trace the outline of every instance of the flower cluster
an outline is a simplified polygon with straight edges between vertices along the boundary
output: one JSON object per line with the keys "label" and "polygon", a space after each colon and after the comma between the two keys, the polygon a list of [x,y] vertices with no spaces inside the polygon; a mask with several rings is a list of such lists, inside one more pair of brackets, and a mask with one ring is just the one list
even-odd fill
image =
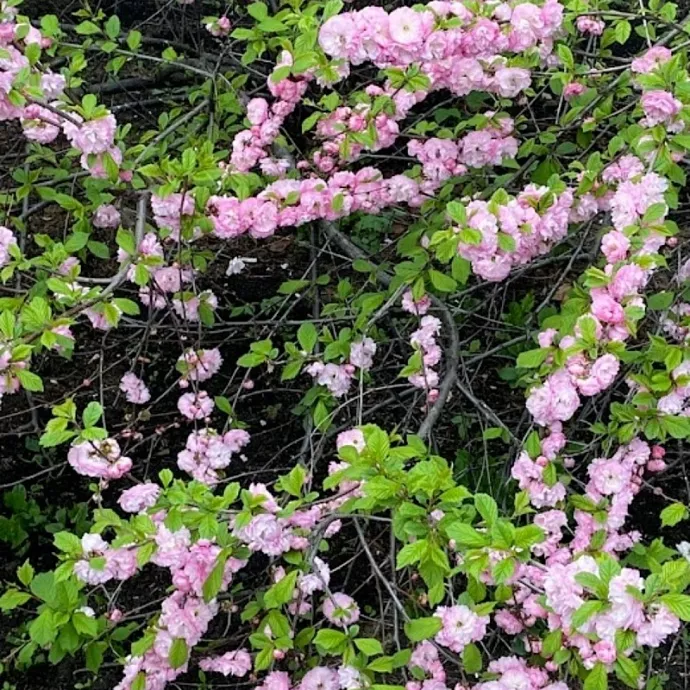
{"label": "flower cluster", "polygon": [[199,661],[199,667],[204,671],[218,672],[225,676],[243,677],[249,673],[252,667],[252,663],[250,655],[245,649],[231,651],[217,657],[208,657],[204,658]]}
{"label": "flower cluster", "polygon": [[177,456],[178,467],[192,476],[196,480],[209,485],[215,485],[219,480],[219,471],[228,467],[233,457],[241,452],[241,449],[249,443],[251,437],[246,431],[239,429],[231,430],[222,435],[209,428],[198,431],[192,432],[187,439],[185,449],[179,452]]}
{"label": "flower cluster", "polygon": [[71,447],[68,454],[68,462],[77,473],[85,476],[101,478],[106,481],[120,478],[130,471],[132,467],[132,460],[128,457],[122,455],[119,444],[113,438],[103,440],[85,441]]}
{"label": "flower cluster", "polygon": [[420,327],[410,336],[410,343],[420,355],[420,370],[409,375],[408,380],[413,386],[426,391],[427,403],[435,402],[439,394],[438,388],[439,376],[435,368],[440,362],[442,353],[436,339],[441,329],[441,323],[439,319],[430,315],[424,315],[420,320]]}
{"label": "flower cluster", "polygon": [[524,264],[547,251],[549,247],[564,238],[567,233],[570,214],[573,203],[573,193],[568,189],[556,196],[548,187],[530,185],[515,198],[495,199],[489,202],[474,200],[467,204],[466,213],[467,219],[465,224],[452,228],[460,237],[458,248],[459,255],[471,261],[474,272],[486,280],[499,281],[506,278],[514,266]]}
{"label": "flower cluster", "polygon": [[335,398],[340,398],[347,394],[357,369],[363,372],[367,371],[373,366],[373,358],[377,349],[376,343],[370,337],[365,337],[360,340],[353,342],[351,346],[349,362],[344,364],[324,363],[320,361],[316,361],[310,364],[305,368],[305,372],[313,378],[316,384],[326,387]]}
{"label": "flower cluster", "polygon": [[202,382],[211,378],[219,371],[223,361],[220,351],[216,348],[213,349],[187,350],[178,358],[177,367],[182,375],[179,383],[180,387],[185,388],[188,386],[190,381],[198,382]]}
{"label": "flower cluster", "polygon": [[[465,95],[481,84],[481,90],[500,89],[501,85],[511,82],[510,95],[514,95],[514,77],[498,77],[501,70],[509,69],[499,61],[495,76],[487,76],[477,58],[483,58],[489,65],[498,53],[507,52],[521,53],[541,44],[544,58],[551,50],[551,41],[561,28],[563,8],[556,0],[547,0],[541,8],[529,2],[511,8],[507,3],[497,4],[491,19],[474,13],[462,4],[455,2],[431,2],[422,12],[402,7],[389,13],[378,7],[368,7],[359,11],[340,14],[329,19],[319,31],[319,44],[329,56],[358,65],[368,61],[381,68],[406,66],[417,63],[422,65],[422,71],[430,77],[435,88],[448,88],[458,95]],[[438,21],[455,17],[460,20],[461,26],[448,29],[439,28]],[[477,70],[482,76],[475,77]]]}
{"label": "flower cluster", "polygon": [[[594,395],[609,387],[617,375],[619,366],[615,355],[608,353],[594,359],[582,348],[591,342],[603,351],[608,342],[625,341],[630,335],[635,322],[644,314],[644,303],[641,294],[651,275],[653,269],[641,267],[638,258],[655,253],[666,243],[666,236],[661,229],[667,208],[663,197],[669,183],[655,173],[644,173],[641,162],[635,156],[625,156],[603,172],[602,180],[613,185],[615,190],[602,197],[610,212],[614,228],[602,238],[602,251],[607,261],[604,271],[605,285],[590,289],[591,305],[588,312],[579,317],[572,334],[559,334],[553,329],[545,331],[539,336],[540,345],[545,348],[558,347],[569,355],[565,366],[549,376],[544,383],[533,388],[527,401],[527,407],[537,423],[543,426],[551,426],[569,420],[580,405],[580,395]],[[630,238],[630,227],[640,227],[647,209],[658,204],[662,215],[638,231],[634,245]]]}

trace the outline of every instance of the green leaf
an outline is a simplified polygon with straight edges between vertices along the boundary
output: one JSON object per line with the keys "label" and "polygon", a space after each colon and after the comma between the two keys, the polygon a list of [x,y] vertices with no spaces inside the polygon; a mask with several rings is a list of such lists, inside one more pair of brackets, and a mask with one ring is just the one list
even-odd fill
{"label": "green leaf", "polygon": [[49,644],[56,639],[58,630],[53,617],[53,612],[51,608],[46,608],[29,624],[29,633],[30,637],[37,645],[42,646]]}
{"label": "green leaf", "polygon": [[221,589],[226,564],[228,556],[226,552],[222,551],[219,555],[216,563],[214,567],[204,583],[202,590],[204,599],[207,603],[214,599]]}
{"label": "green leaf", "polygon": [[98,625],[96,619],[88,616],[85,613],[77,611],[72,617],[72,623],[77,632],[88,637],[95,637],[98,633]]}
{"label": "green leaf", "polygon": [[466,210],[463,204],[457,201],[450,201],[446,207],[446,212],[451,219],[452,220],[459,225],[464,226],[467,221],[467,217]]}
{"label": "green leaf", "polygon": [[558,56],[566,69],[570,71],[574,70],[574,60],[573,55],[570,49],[564,44],[560,44],[557,48],[557,52]]}
{"label": "green leaf", "polygon": [[303,364],[303,360],[299,359],[287,362],[283,368],[281,375],[281,381],[285,381],[292,380],[298,376],[301,370]]}
{"label": "green leaf", "polygon": [[385,653],[381,644],[376,638],[358,638],[354,640],[355,646],[366,655],[371,656]]}
{"label": "green leaf", "polygon": [[44,573],[40,573],[32,580],[30,587],[32,594],[45,602],[49,602],[54,601],[56,594],[55,575],[51,572],[46,572]]}
{"label": "green leaf", "polygon": [[690,621],[690,596],[684,594],[674,593],[669,593],[661,596],[660,600],[670,611],[683,621],[688,622]]}
{"label": "green leaf", "polygon": [[84,425],[87,428],[93,427],[100,419],[102,415],[102,407],[98,402],[92,401],[87,406],[84,411],[82,416]]}
{"label": "green leaf", "polygon": [[481,671],[483,662],[481,652],[475,643],[470,643],[463,649],[462,658],[464,668],[467,673],[475,674]]}
{"label": "green leaf", "polygon": [[131,686],[131,690],[146,690],[147,681],[146,680],[147,677],[145,671],[140,671],[136,676]]}
{"label": "green leaf", "polygon": [[16,321],[14,314],[9,311],[3,311],[0,315],[0,333],[8,340],[12,340],[14,336],[14,332]]}
{"label": "green leaf", "polygon": [[514,558],[507,558],[498,562],[493,568],[492,573],[495,580],[499,583],[503,583],[513,575],[516,563]]}
{"label": "green leaf", "polygon": [[523,368],[537,368],[543,363],[550,353],[550,348],[539,348],[520,353],[517,358],[517,366]]}
{"label": "green leaf", "polygon": [[662,527],[671,527],[688,518],[688,509],[684,504],[677,502],[666,507],[661,511],[660,515]]}
{"label": "green leaf", "polygon": [[343,7],[343,0],[328,0],[325,4],[322,17],[323,21],[324,21],[335,15],[339,13]]}
{"label": "green leaf", "polygon": [[103,661],[104,652],[107,647],[107,643],[103,642],[91,642],[85,649],[85,654],[86,666],[88,670],[95,674],[98,673]]}
{"label": "green leaf", "polygon": [[632,28],[630,23],[626,20],[620,20],[616,25],[614,30],[614,34],[616,41],[620,44],[625,44],[629,37],[630,37]]}
{"label": "green leaf", "polygon": [[599,661],[590,672],[584,682],[583,686],[583,690],[607,690],[608,686],[608,679],[606,667]]}
{"label": "green leaf", "polygon": [[649,309],[656,311],[663,311],[669,308],[672,304],[675,298],[675,294],[672,292],[665,292],[667,291],[650,295],[647,301]]}
{"label": "green leaf", "polygon": [[19,369],[14,372],[25,390],[33,392],[42,392],[44,388],[42,380],[39,376],[25,369]]}
{"label": "green leaf", "polygon": [[232,406],[230,402],[226,397],[222,396],[215,396],[214,400],[216,407],[222,412],[230,416],[234,416],[234,412]]}
{"label": "green leaf", "polygon": [[620,653],[614,667],[617,678],[627,685],[627,686],[637,690],[638,686],[638,681],[640,674],[640,670],[636,663],[629,658]]}
{"label": "green leaf", "polygon": [[457,521],[446,527],[446,531],[449,538],[454,540],[457,544],[471,548],[481,548],[489,544],[489,539],[487,535],[479,532],[469,524]]}
{"label": "green leaf", "polygon": [[270,609],[279,607],[290,602],[292,599],[298,574],[298,570],[293,570],[270,588],[265,594],[264,601],[266,608]]}
{"label": "green leaf", "polygon": [[312,352],[318,340],[318,333],[316,328],[312,322],[302,323],[297,332],[297,338],[302,350],[308,354]]}
{"label": "green leaf", "polygon": [[308,116],[302,123],[302,133],[305,133],[313,129],[322,116],[321,112],[317,111]]}
{"label": "green leaf", "polygon": [[471,263],[466,259],[459,256],[455,256],[452,261],[451,266],[451,272],[453,277],[459,284],[464,285],[467,283],[471,272]]}
{"label": "green leaf", "polygon": [[76,34],[85,35],[91,35],[96,34],[101,32],[101,29],[94,23],[90,21],[85,21],[75,27]]}
{"label": "green leaf", "polygon": [[396,568],[400,569],[406,566],[419,562],[426,552],[428,547],[428,541],[425,539],[420,539],[415,542],[407,544],[398,552],[396,560]]}
{"label": "green leaf", "polygon": [[26,586],[29,586],[34,576],[34,570],[29,561],[27,559],[17,570],[17,576],[20,582]]}
{"label": "green leaf", "polygon": [[457,283],[454,278],[450,277],[439,271],[431,268],[428,273],[431,284],[439,291],[448,293],[457,290]]}
{"label": "green leaf", "polygon": [[54,545],[61,551],[73,555],[80,555],[82,552],[81,540],[75,535],[65,531],[61,531],[54,535]]}
{"label": "green leaf", "polygon": [[302,290],[310,285],[310,281],[306,280],[289,280],[282,283],[278,289],[278,293],[286,295],[294,294]]}
{"label": "green leaf", "polygon": [[552,657],[562,646],[562,630],[555,630],[546,635],[546,636],[543,640],[541,655],[546,658]]}
{"label": "green leaf", "polygon": [[110,251],[108,247],[105,243],[98,241],[88,241],[87,246],[88,250],[95,256],[102,259],[108,259],[110,255]]}
{"label": "green leaf", "polygon": [[664,217],[667,211],[667,207],[665,203],[661,202],[652,205],[648,208],[643,217],[642,222],[646,224],[650,224],[655,222],[659,220]]}
{"label": "green leaf", "polygon": [[344,632],[331,629],[320,629],[314,639],[314,644],[318,645],[329,651],[337,650],[345,641],[347,637]]}
{"label": "green leaf", "polygon": [[[381,657],[367,664],[367,670],[379,673],[390,673],[393,669],[393,657]],[[372,690],[376,687],[377,686],[372,686]]]}
{"label": "green leaf", "polygon": [[119,18],[115,15],[110,17],[106,23],[105,28],[106,33],[108,37],[114,40],[119,36],[121,28],[121,24]]}
{"label": "green leaf", "polygon": [[690,418],[679,416],[665,415],[660,418],[660,423],[663,429],[676,439],[684,439],[690,436]]}
{"label": "green leaf", "polygon": [[537,525],[529,525],[517,528],[515,532],[515,536],[514,540],[515,546],[524,549],[528,549],[532,546],[543,541],[545,538],[545,533],[543,529]]}
{"label": "green leaf", "polygon": [[268,17],[268,10],[266,4],[263,2],[254,2],[247,7],[247,11],[255,20],[262,21]]}
{"label": "green leaf", "polygon": [[283,490],[295,497],[299,497],[306,478],[306,470],[300,465],[296,465],[288,474],[281,477],[279,481],[279,487]]}
{"label": "green leaf", "polygon": [[250,352],[238,358],[237,363],[240,367],[251,368],[257,366],[265,362],[266,358],[264,355],[256,352]]}
{"label": "green leaf", "polygon": [[187,662],[188,656],[188,651],[187,644],[184,638],[175,638],[171,646],[168,656],[168,661],[172,669],[176,669],[182,667]]}
{"label": "green leaf", "polygon": [[588,601],[581,605],[572,615],[572,626],[577,629],[581,626],[594,615],[602,610],[605,605],[603,601],[591,600],[593,601]]}
{"label": "green leaf", "polygon": [[10,611],[27,602],[31,598],[30,594],[14,589],[8,589],[0,598],[0,610],[5,611]]}
{"label": "green leaf", "polygon": [[487,494],[477,493],[474,498],[475,506],[486,523],[490,526],[494,524],[498,517],[498,507],[495,500]]}
{"label": "green leaf", "polygon": [[440,617],[431,617],[419,618],[406,622],[404,627],[406,636],[413,642],[419,642],[430,638],[437,634],[442,629],[442,622]]}

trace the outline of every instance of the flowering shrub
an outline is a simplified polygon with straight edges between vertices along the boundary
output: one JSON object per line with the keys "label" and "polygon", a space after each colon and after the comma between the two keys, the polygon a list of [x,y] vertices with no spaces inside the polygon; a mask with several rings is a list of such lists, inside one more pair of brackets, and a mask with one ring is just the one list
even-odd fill
{"label": "flowering shrub", "polygon": [[[690,618],[690,544],[684,540],[688,505],[682,441],[690,437],[690,266],[682,224],[690,118],[686,23],[675,4],[650,0],[633,13],[613,2],[434,0],[416,5],[312,0],[234,3],[181,0],[163,9],[171,33],[160,39],[129,20],[84,6],[70,18],[20,11],[21,1],[0,2],[0,120],[23,147],[4,194],[5,224],[0,229],[0,395],[12,486],[38,480],[37,494],[62,480],[89,513],[67,511],[48,526],[52,545],[10,564],[0,603],[11,629],[7,667],[16,679],[41,664],[73,665],[115,690],[161,690],[184,682],[212,688],[229,676],[267,690],[544,690],[673,687],[673,672],[659,673],[658,658],[674,657]],[[8,491],[4,503],[14,511],[1,538],[17,546],[42,524],[39,508]]]}

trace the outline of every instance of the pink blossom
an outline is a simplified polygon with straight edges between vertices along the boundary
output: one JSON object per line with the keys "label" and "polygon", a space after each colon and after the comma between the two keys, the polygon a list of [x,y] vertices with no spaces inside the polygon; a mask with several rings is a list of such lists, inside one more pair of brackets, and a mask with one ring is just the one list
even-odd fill
{"label": "pink blossom", "polygon": [[257,689],[264,690],[291,690],[291,685],[289,675],[283,671],[273,671],[267,675],[262,684],[256,687]]}
{"label": "pink blossom", "polygon": [[322,609],[324,615],[328,621],[339,627],[346,627],[355,623],[358,621],[360,614],[359,608],[354,600],[349,596],[340,592],[338,592],[331,595],[329,593],[324,601]]}
{"label": "pink blossom", "polygon": [[208,657],[204,658],[199,661],[199,667],[205,671],[212,671],[220,673],[226,677],[230,675],[237,677],[243,677],[251,671],[252,665],[251,657],[245,649],[231,651],[217,657]]}
{"label": "pink blossom", "polygon": [[506,610],[497,611],[494,618],[497,625],[507,633],[511,635],[516,635],[524,630],[524,626],[520,620],[512,613]]}
{"label": "pink blossom", "polygon": [[658,66],[671,59],[673,53],[669,49],[663,46],[654,46],[643,55],[634,59],[631,64],[631,70],[636,73],[641,74],[647,74],[655,70]]}
{"label": "pink blossom", "polygon": [[128,472],[132,466],[132,459],[121,455],[119,444],[113,439],[99,441],[83,442],[71,447],[68,453],[68,461],[75,471],[82,475],[107,479],[118,479]]}
{"label": "pink blossom", "polygon": [[449,607],[439,606],[433,615],[440,618],[443,626],[441,630],[435,637],[435,641],[440,645],[448,648],[457,653],[461,653],[468,644],[481,640],[486,635],[486,628],[489,622],[489,616],[479,616],[465,605],[457,605]]}
{"label": "pink blossom", "polygon": [[389,16],[389,30],[391,39],[401,45],[405,46],[419,44],[424,41],[430,27],[423,14],[414,10],[409,8],[402,7],[393,11]]}
{"label": "pink blossom", "polygon": [[582,33],[598,36],[602,34],[606,24],[602,21],[589,16],[578,16],[576,23],[577,29]]}
{"label": "pink blossom", "polygon": [[124,511],[132,513],[137,513],[142,512],[155,505],[161,490],[159,485],[152,483],[144,483],[123,491],[118,500],[119,504]]}
{"label": "pink blossom", "polygon": [[677,632],[681,626],[680,620],[665,605],[659,605],[655,612],[637,629],[637,641],[638,645],[643,645],[655,648],[660,646],[669,636]]}
{"label": "pink blossom", "polygon": [[431,305],[431,300],[426,294],[418,300],[414,300],[413,296],[411,291],[407,291],[403,294],[402,301],[402,307],[404,311],[421,316],[423,316],[427,312]]}
{"label": "pink blossom", "polygon": [[515,97],[522,91],[529,87],[531,80],[530,75],[528,70],[521,68],[503,68],[496,71],[495,78],[499,94],[504,97],[509,98]]}
{"label": "pink blossom", "polygon": [[284,521],[278,519],[273,515],[265,513],[254,516],[249,524],[236,531],[238,538],[245,542],[251,551],[259,551],[271,556],[278,556],[287,551],[291,548],[291,533],[286,527]]}
{"label": "pink blossom", "polygon": [[365,337],[360,340],[352,343],[350,351],[350,363],[355,366],[365,371],[369,370],[373,363],[373,358],[377,350],[377,346],[373,339]]}
{"label": "pink blossom", "polygon": [[227,16],[223,16],[212,22],[208,22],[205,27],[210,34],[216,37],[228,36],[232,28],[232,24]]}
{"label": "pink blossom", "polygon": [[669,92],[661,90],[652,90],[644,93],[641,98],[641,105],[646,116],[647,125],[651,127],[657,124],[664,123],[670,123],[682,108],[682,103]]}
{"label": "pink blossom", "polygon": [[605,235],[602,239],[601,250],[609,263],[615,263],[624,260],[630,247],[630,241],[624,234],[616,230],[612,230]]}
{"label": "pink blossom", "polygon": [[366,445],[363,433],[358,429],[349,429],[351,430],[344,431],[337,435],[336,444],[338,450],[344,446],[354,446],[360,453],[365,449]]}
{"label": "pink blossom", "polygon": [[613,382],[618,373],[620,366],[619,362],[613,354],[607,354],[600,357],[592,364],[591,375],[597,380],[600,390],[608,388]]}
{"label": "pink blossom", "polygon": [[606,293],[597,293],[593,295],[592,308],[592,314],[601,322],[615,325],[623,323],[625,319],[625,314],[621,305]]}
{"label": "pink blossom", "polygon": [[0,267],[9,262],[11,258],[10,251],[10,247],[18,248],[15,236],[10,229],[0,225]]}
{"label": "pink blossom", "polygon": [[584,85],[578,82],[570,82],[564,87],[563,92],[563,96],[564,100],[569,101],[585,92],[586,88]]}
{"label": "pink blossom", "polygon": [[210,379],[219,371],[223,361],[220,352],[216,347],[212,349],[190,350],[185,351],[178,360],[177,365],[178,370],[182,370],[183,376],[182,381],[186,383],[190,380],[202,382]]}
{"label": "pink blossom", "polygon": [[200,312],[200,306],[210,311],[216,311],[218,304],[218,300],[214,293],[209,290],[205,290],[197,295],[193,294],[183,293],[180,298],[174,298],[172,301],[173,308],[176,314],[180,317],[191,323],[198,323],[201,317]]}
{"label": "pink blossom", "polygon": [[[83,122],[78,125],[64,119],[62,125],[63,130],[70,143],[84,154],[103,154],[113,146],[116,127],[116,120],[112,114],[108,114],[87,122]],[[71,114],[73,119],[82,120],[77,114]]]}
{"label": "pink blossom", "polygon": [[97,208],[92,221],[94,226],[98,228],[116,228],[120,223],[121,218],[120,213],[116,207],[110,204],[103,204]]}
{"label": "pink blossom", "polygon": [[263,124],[269,116],[269,106],[267,101],[262,98],[255,98],[250,100],[247,106],[247,117],[251,123],[253,125],[257,126]]}
{"label": "pink blossom", "polygon": [[354,366],[350,364],[338,365],[332,363],[324,364],[318,361],[309,365],[305,368],[305,372],[312,376],[315,380],[316,384],[325,386],[335,398],[343,397],[349,390],[354,372]]}
{"label": "pink blossom", "polygon": [[196,393],[187,393],[182,395],[178,400],[177,406],[180,413],[188,419],[193,420],[202,420],[209,416],[212,412],[215,405],[213,400],[206,391],[199,391]]}
{"label": "pink blossom", "polygon": [[339,678],[337,672],[329,668],[320,666],[316,666],[305,674],[299,686],[299,690],[340,690]]}
{"label": "pink blossom", "polygon": [[150,393],[145,383],[132,372],[127,372],[122,378],[119,385],[120,389],[126,394],[126,398],[128,402],[136,404],[144,404],[150,400]]}
{"label": "pink blossom", "polygon": [[221,435],[211,429],[203,429],[191,433],[187,440],[185,449],[179,452],[177,458],[178,467],[189,474],[198,481],[211,485],[217,484],[219,478],[218,471],[226,468],[231,462],[234,455],[239,453],[242,448],[249,442],[250,438],[246,431],[238,429],[228,431],[225,435]]}
{"label": "pink blossom", "polygon": [[319,43],[324,52],[336,58],[347,58],[350,52],[356,43],[357,33],[356,27],[350,14],[339,14],[330,18],[324,23],[319,32]]}
{"label": "pink blossom", "polygon": [[537,423],[543,426],[547,426],[556,421],[566,421],[571,418],[579,405],[579,397],[567,373],[561,371],[551,375],[541,386],[534,387],[527,401],[527,407]]}

